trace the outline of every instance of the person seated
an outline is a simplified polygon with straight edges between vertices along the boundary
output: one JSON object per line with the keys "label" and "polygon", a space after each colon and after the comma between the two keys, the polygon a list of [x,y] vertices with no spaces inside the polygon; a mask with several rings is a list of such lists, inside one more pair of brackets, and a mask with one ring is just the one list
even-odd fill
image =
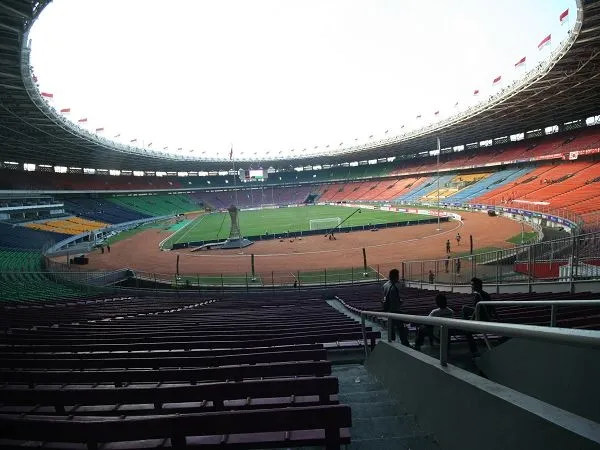
{"label": "person seated", "polygon": [[[420,350],[426,336],[428,336],[431,344],[434,339],[439,341],[440,327],[429,325],[420,325],[417,331],[415,342],[415,349]],[[436,296],[435,301],[437,308],[432,310],[429,314],[430,317],[438,317],[453,318],[454,314],[453,310],[447,306],[447,297],[442,293],[440,293]]]}

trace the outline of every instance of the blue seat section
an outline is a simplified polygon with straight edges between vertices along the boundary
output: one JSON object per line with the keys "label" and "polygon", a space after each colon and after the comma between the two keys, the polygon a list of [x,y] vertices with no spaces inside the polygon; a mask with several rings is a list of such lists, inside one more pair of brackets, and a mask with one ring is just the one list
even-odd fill
{"label": "blue seat section", "polygon": [[529,168],[513,169],[507,169],[496,172],[488,177],[481,180],[459,191],[453,195],[446,197],[443,203],[446,204],[462,203],[482,195],[486,194],[489,189],[494,189],[512,181],[526,174],[532,170],[530,166]]}
{"label": "blue seat section", "polygon": [[[438,185],[436,176],[432,176],[421,185],[417,188],[407,193],[402,195],[395,199],[396,201],[411,202],[418,202],[420,198],[426,195],[431,192],[436,190]],[[457,175],[453,174],[451,175],[444,175],[440,177],[440,181],[439,183],[440,189],[442,188],[453,179]]]}
{"label": "blue seat section", "polygon": [[108,200],[98,199],[85,199],[65,199],[64,204],[66,210],[78,216],[107,223],[115,224],[151,217],[149,215],[134,211],[125,207],[113,203]]}
{"label": "blue seat section", "polygon": [[15,225],[0,223],[0,247],[19,249],[41,249],[60,241],[70,236],[66,234],[35,230]]}

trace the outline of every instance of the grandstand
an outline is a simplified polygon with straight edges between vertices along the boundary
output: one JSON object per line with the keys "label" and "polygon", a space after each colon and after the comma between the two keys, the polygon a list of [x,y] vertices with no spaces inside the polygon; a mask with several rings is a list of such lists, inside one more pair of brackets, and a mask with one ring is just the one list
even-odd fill
{"label": "grandstand", "polygon": [[[591,449],[600,447],[600,417],[597,410],[600,336],[600,309],[598,305],[600,254],[600,206],[597,196],[600,180],[600,34],[600,0],[577,0],[573,30],[548,59],[490,99],[426,128],[363,145],[283,159],[270,156],[236,161],[236,167],[268,167],[268,177],[261,181],[240,180],[226,159],[176,155],[121,145],[87,132],[63,118],[41,96],[30,69],[28,31],[48,3],[11,0],[0,3],[0,118],[3,140],[0,150],[0,388],[0,450],[28,447],[63,449],[82,448],[300,448],[397,449]],[[381,310],[381,285],[386,271],[367,259],[364,242],[388,231],[361,234],[364,265],[340,256],[340,268],[302,267],[300,248],[314,241],[269,236],[266,258],[275,258],[289,244],[295,268],[279,281],[275,270],[263,277],[254,254],[240,254],[240,273],[190,277],[184,266],[206,258],[215,266],[215,252],[179,259],[188,253],[163,252],[169,259],[169,273],[148,273],[135,267],[133,239],[106,252],[91,248],[122,226],[154,246],[185,227],[233,204],[242,209],[276,209],[325,204],[348,205],[348,215],[365,207],[415,213],[439,201],[452,214],[498,215],[533,227],[531,242],[524,244],[524,230],[509,248],[484,248],[476,255],[465,246],[432,260],[406,261],[401,243],[394,245],[394,264],[402,270],[401,295],[411,342],[442,291],[455,315],[443,327],[450,337],[428,342],[422,353],[389,341],[390,317],[364,312]],[[495,309],[502,323],[460,322],[462,307],[473,303],[469,278],[482,277],[493,299],[504,302]],[[123,248],[134,264],[116,269],[90,269],[74,261],[87,255],[105,263],[117,258]],[[472,359],[464,338],[472,323],[481,356]],[[309,252],[342,254],[336,243],[322,239]],[[169,220],[153,229],[134,228],[159,218]],[[572,303],[556,305],[510,303],[559,300]],[[438,135],[444,144],[438,158],[432,151]]]}

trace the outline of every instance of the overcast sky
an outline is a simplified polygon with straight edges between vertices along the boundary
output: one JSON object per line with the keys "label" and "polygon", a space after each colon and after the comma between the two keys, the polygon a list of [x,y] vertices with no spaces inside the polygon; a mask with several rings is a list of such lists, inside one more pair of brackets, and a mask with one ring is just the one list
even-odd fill
{"label": "overcast sky", "polygon": [[[463,108],[493,93],[492,80],[500,74],[505,82],[522,73],[513,66],[521,57],[527,56],[527,70],[552,49],[537,51],[538,42],[552,32],[552,48],[556,48],[576,19],[575,0],[209,0],[53,0],[31,29],[32,61],[42,91],[53,93],[55,108],[71,108],[70,119],[88,118],[88,129],[105,128],[104,135],[125,142],[135,139],[158,150],[168,145],[171,152],[183,147],[183,154],[227,158],[232,143],[235,159],[255,158],[260,155],[299,154],[365,142],[403,131],[456,112],[456,101]],[[558,16],[569,7],[570,24],[560,27]],[[481,91],[479,98],[472,95],[475,88]]]}

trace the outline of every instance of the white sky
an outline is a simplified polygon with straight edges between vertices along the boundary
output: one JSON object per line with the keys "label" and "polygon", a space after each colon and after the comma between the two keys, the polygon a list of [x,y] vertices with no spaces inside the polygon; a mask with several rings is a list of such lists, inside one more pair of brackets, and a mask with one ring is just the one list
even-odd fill
{"label": "white sky", "polygon": [[[395,135],[430,121],[453,114],[457,100],[463,108],[494,93],[491,81],[500,74],[507,81],[521,73],[512,66],[525,55],[530,69],[551,50],[538,51],[537,44],[552,32],[552,48],[556,48],[576,19],[575,0],[222,0],[53,0],[31,30],[32,61],[41,91],[54,93],[54,108],[71,108],[70,119],[88,118],[87,129],[105,128],[106,138],[121,133],[120,143],[137,138],[139,146],[152,142],[152,149],[182,150],[185,155],[228,159],[232,143],[235,159],[256,159],[269,152],[268,156],[303,155],[326,148],[339,148],[379,138]],[[571,24],[560,27],[559,14],[569,7]],[[473,97],[474,88],[481,91],[480,97]]]}

